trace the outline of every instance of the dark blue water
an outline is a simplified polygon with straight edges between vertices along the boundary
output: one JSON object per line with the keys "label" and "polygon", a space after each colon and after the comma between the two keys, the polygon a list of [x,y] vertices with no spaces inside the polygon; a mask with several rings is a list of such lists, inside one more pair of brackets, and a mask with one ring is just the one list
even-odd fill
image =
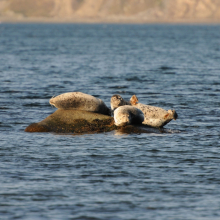
{"label": "dark blue water", "polygon": [[[75,219],[96,220],[106,219],[111,220],[144,220],[148,219],[161,220],[220,219],[220,26],[131,25],[78,25],[0,24],[0,219],[63,220]],[[74,135],[62,135],[51,133],[25,133],[24,129],[31,123],[41,121],[56,110],[49,105],[48,101],[52,96],[71,91],[79,91],[93,95],[102,99],[109,107],[112,94],[119,94],[127,100],[135,93],[140,102],[168,109],[175,108],[179,116],[178,120],[170,122],[166,127],[171,133],[127,134],[113,132],[96,134]]]}

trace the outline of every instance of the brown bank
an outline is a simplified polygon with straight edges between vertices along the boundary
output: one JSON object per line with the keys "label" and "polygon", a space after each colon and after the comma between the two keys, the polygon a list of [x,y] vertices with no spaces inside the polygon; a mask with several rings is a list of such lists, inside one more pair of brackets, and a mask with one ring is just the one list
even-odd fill
{"label": "brown bank", "polygon": [[79,134],[92,133],[109,132],[117,129],[117,134],[146,133],[154,133],[167,132],[164,130],[159,130],[155,128],[150,128],[147,126],[139,125],[141,126],[133,125],[128,125],[124,127],[117,127],[114,123],[114,118],[110,116],[105,115],[86,111],[71,109],[69,110],[59,109],[40,122],[31,124],[24,130],[27,132],[45,132],[66,133]]}

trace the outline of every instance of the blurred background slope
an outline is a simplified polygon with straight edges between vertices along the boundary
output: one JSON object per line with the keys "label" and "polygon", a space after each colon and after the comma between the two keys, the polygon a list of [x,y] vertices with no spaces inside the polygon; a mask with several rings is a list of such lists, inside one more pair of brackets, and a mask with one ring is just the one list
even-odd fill
{"label": "blurred background slope", "polygon": [[92,22],[150,22],[220,22],[220,0],[36,0],[0,0],[0,21],[34,21],[69,22],[79,22],[81,21]]}

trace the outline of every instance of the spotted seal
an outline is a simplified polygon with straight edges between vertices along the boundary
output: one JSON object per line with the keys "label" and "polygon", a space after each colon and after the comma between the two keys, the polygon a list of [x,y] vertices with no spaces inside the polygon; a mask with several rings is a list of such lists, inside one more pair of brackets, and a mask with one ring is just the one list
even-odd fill
{"label": "spotted seal", "polygon": [[138,103],[138,97],[137,99],[136,95],[133,95],[130,100],[131,105],[141,110],[144,114],[145,118],[143,122],[143,124],[145,124],[154,127],[161,128],[171,121],[172,119],[176,120],[178,117],[178,116],[175,110],[169,110],[167,111],[159,107],[152,106],[148,105],[143,105],[145,104]]}
{"label": "spotted seal", "polygon": [[139,109],[135,107],[127,105],[125,105],[117,108],[114,112],[114,117],[115,125],[118,126],[123,126],[131,124],[142,124],[142,123],[144,120],[144,116],[143,112]]}
{"label": "spotted seal", "polygon": [[111,98],[111,110],[113,111],[119,107],[119,106],[130,105],[130,102],[129,101],[125,101],[121,96],[116,94],[117,95],[113,95]]}
{"label": "spotted seal", "polygon": [[69,92],[57,96],[50,99],[49,103],[57,108],[68,109],[75,109],[87,111],[94,112],[106,115],[111,115],[111,111],[110,110],[105,104],[102,100],[88,94],[87,94],[80,92]]}

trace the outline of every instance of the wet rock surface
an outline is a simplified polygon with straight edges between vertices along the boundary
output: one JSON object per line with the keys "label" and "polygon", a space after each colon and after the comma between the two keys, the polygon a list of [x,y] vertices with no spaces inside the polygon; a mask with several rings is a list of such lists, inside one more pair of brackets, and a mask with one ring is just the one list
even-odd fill
{"label": "wet rock surface", "polygon": [[109,116],[96,113],[78,110],[72,110],[74,109],[69,110],[59,109],[45,119],[40,122],[31,124],[24,130],[27,132],[47,132],[70,133],[74,133],[97,132],[105,132],[113,130],[117,128],[114,124],[114,120],[113,118]]}

